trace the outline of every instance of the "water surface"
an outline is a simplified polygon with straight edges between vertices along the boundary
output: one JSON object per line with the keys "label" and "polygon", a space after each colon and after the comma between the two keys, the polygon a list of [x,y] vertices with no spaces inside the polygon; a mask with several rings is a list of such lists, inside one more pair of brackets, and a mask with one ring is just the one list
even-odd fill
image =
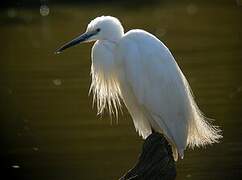
{"label": "water surface", "polygon": [[159,4],[151,7],[127,8],[115,6],[49,6],[50,11],[42,17],[38,8],[7,8],[0,13],[1,55],[0,67],[1,109],[1,137],[3,144],[1,148],[1,158],[5,160],[2,167],[8,171],[10,175],[25,179],[49,179],[53,180],[80,179],[92,179],[99,180],[116,179],[133,166],[141,149],[142,141],[135,131],[130,117],[125,109],[117,124],[105,114],[101,117],[95,116],[96,108],[92,109],[92,98],[87,96],[90,83],[90,56],[91,44],[87,44],[70,49],[58,56],[53,54],[54,50],[61,44],[84,31],[88,22],[95,17],[105,14],[120,18],[126,31],[135,28],[145,29],[160,38],[171,50],[191,85],[200,108],[207,116],[216,119],[215,124],[221,126],[224,137],[221,143],[202,149],[189,150],[185,152],[185,159],[177,163],[178,179],[238,179],[242,174],[242,109],[242,81],[241,77],[242,65],[242,31],[241,27],[242,7],[237,5],[235,1],[227,4],[186,3]]}

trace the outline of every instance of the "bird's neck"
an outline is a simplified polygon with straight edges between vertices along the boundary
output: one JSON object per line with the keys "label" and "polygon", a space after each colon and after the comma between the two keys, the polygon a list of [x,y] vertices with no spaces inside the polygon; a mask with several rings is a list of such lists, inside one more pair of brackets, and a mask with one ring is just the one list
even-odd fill
{"label": "bird's neck", "polygon": [[116,40],[112,39],[101,39],[103,40],[98,40],[97,42],[104,45],[107,44],[112,44],[112,46],[117,44],[119,41],[119,40],[114,39]]}
{"label": "bird's neck", "polygon": [[124,33],[120,33],[122,32],[119,33],[111,34],[107,37],[102,40],[104,40],[108,41],[112,43],[116,43],[115,44],[119,42],[122,38],[124,35]]}

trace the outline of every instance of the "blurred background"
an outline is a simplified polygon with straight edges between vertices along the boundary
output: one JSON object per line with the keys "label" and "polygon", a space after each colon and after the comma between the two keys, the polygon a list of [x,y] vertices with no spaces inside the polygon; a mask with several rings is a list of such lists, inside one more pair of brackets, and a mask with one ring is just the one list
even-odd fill
{"label": "blurred background", "polygon": [[175,0],[129,1],[93,0],[89,1],[73,0],[43,0],[39,1],[29,0],[1,1],[0,18],[0,32],[1,36],[0,51],[0,120],[1,146],[0,150],[1,168],[9,179],[13,177],[20,179],[49,180],[83,179],[98,180],[117,179],[133,166],[141,150],[143,141],[135,131],[132,121],[125,108],[117,123],[115,119],[111,120],[107,114],[96,116],[96,109],[92,107],[92,97],[88,97],[88,91],[90,83],[90,54],[92,44],[84,44],[68,50],[60,55],[54,55],[54,50],[66,41],[85,31],[87,23],[97,16],[106,15],[115,16],[121,20],[126,31],[135,28],[144,29],[154,34],[169,47],[190,83],[200,109],[209,117],[215,119],[215,124],[222,127],[224,137],[220,143],[203,149],[186,150],[185,159],[177,162],[178,179],[238,179],[242,178],[242,48],[242,0],[187,0],[181,1]]}

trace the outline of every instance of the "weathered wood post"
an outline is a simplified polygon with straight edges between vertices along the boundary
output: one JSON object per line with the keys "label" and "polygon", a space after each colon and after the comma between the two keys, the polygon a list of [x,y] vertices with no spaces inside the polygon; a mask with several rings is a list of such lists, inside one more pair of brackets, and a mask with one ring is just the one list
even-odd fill
{"label": "weathered wood post", "polygon": [[148,136],[144,142],[142,152],[134,168],[133,168],[127,172],[124,176],[119,179],[121,180],[174,180],[176,176],[176,171],[175,162],[173,158],[172,151],[171,147],[167,141],[164,136],[158,133],[153,133],[149,136]]}

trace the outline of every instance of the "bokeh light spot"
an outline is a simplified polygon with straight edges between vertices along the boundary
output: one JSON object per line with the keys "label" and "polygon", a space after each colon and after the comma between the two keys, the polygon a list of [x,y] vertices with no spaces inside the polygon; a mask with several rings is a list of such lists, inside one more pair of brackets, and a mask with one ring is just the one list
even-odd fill
{"label": "bokeh light spot", "polygon": [[54,79],[53,82],[54,85],[59,86],[63,83],[62,82],[61,79]]}
{"label": "bokeh light spot", "polygon": [[191,15],[193,15],[197,13],[198,9],[198,7],[194,4],[189,4],[186,9],[188,14]]}
{"label": "bokeh light spot", "polygon": [[17,13],[15,9],[11,8],[10,8],[7,10],[7,14],[9,18],[15,18],[17,15]]}
{"label": "bokeh light spot", "polygon": [[15,164],[16,165],[12,165],[12,168],[16,169],[20,168],[20,166]]}
{"label": "bokeh light spot", "polygon": [[41,5],[40,8],[40,14],[43,16],[48,16],[50,12],[50,11],[49,7],[45,5]]}

